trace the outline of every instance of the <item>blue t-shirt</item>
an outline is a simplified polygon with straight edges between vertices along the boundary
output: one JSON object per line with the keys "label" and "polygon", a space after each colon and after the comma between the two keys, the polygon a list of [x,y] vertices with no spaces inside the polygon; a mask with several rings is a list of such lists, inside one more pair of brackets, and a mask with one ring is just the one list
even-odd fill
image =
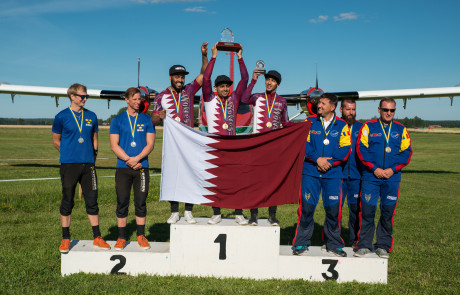
{"label": "blue t-shirt", "polygon": [[[123,112],[123,113],[114,118],[111,122],[110,129],[110,134],[119,134],[119,145],[125,152],[128,156],[133,157],[140,154],[147,144],[147,133],[155,133],[155,129],[149,116],[143,113],[139,113],[137,120],[135,116],[130,116],[130,121],[128,118],[128,112]],[[118,158],[116,168],[131,168],[122,160]],[[140,162],[144,168],[148,168],[148,155],[140,161]],[[133,141],[132,128],[136,120],[136,124],[134,130],[134,139]],[[134,141],[136,144],[134,148],[131,144]]]}
{"label": "blue t-shirt", "polygon": [[[92,134],[98,132],[98,123],[96,114],[84,108],[82,112],[72,112],[70,108],[66,108],[57,114],[55,117],[52,128],[52,132],[59,134],[61,134],[60,151],[60,163],[94,163],[94,152],[92,140]],[[82,144],[79,142],[80,136],[83,140]],[[81,123],[81,134],[79,129]],[[81,120],[83,116],[83,124]]]}

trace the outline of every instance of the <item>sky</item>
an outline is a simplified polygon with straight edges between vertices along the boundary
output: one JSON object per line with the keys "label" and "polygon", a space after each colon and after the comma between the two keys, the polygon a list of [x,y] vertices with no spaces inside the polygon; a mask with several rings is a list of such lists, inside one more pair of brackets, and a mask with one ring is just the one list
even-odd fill
{"label": "sky", "polygon": [[[183,64],[190,73],[185,82],[191,82],[199,73],[201,65],[200,45],[204,42],[214,43],[220,41],[220,32],[227,27],[233,30],[235,41],[243,45],[243,56],[250,76],[257,60],[264,60],[267,70],[275,69],[283,75],[278,94],[297,94],[315,85],[315,67],[318,66],[319,88],[331,92],[446,87],[460,85],[460,1],[414,1],[410,0],[362,1],[313,1],[305,0],[293,1],[153,0],[1,0],[0,7],[0,82],[22,85],[67,87],[76,82],[86,85],[89,89],[124,90],[137,84],[137,58],[141,59],[140,84],[160,92],[169,86],[168,68],[175,64]],[[60,98],[60,106],[56,108],[54,98],[35,96],[17,95],[13,105],[10,95],[0,94],[0,117],[15,118],[51,118],[70,103],[67,98]],[[460,98],[455,98],[451,108],[449,98],[427,98],[409,100],[405,111],[399,101],[395,118],[418,116],[426,120],[460,120]],[[88,100],[86,106],[104,120],[116,112],[127,103],[111,101],[109,110],[105,100]],[[357,103],[357,119],[367,119],[377,115],[378,101]],[[219,74],[229,74],[229,56],[219,51],[212,81]],[[265,91],[262,78],[253,89],[257,92]],[[289,107],[289,117],[299,112],[296,107]],[[239,81],[239,71],[235,70],[235,81]]]}

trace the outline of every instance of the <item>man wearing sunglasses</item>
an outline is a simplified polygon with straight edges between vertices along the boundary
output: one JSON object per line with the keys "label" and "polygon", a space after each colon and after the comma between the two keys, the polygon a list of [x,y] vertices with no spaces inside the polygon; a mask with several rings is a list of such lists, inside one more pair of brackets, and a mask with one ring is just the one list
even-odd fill
{"label": "man wearing sunglasses", "polygon": [[55,147],[60,153],[60,171],[62,187],[62,200],[60,208],[61,223],[62,229],[62,241],[59,249],[61,253],[67,253],[70,248],[70,234],[71,214],[74,204],[74,196],[77,183],[81,183],[81,188],[84,196],[86,208],[86,212],[92,228],[94,240],[93,243],[94,247],[105,250],[109,250],[110,246],[102,239],[99,227],[99,223],[98,214],[99,210],[97,200],[98,195],[96,169],[94,164],[97,155],[98,145],[98,123],[96,114],[84,108],[87,98],[88,100],[87,89],[84,85],[78,84],[74,84],[69,87],[67,93],[71,103],[69,108],[64,109],[55,116],[52,128],[52,133],[53,143]]}
{"label": "man wearing sunglasses", "polygon": [[[160,125],[165,117],[167,115],[179,122],[194,128],[194,96],[199,90],[203,82],[203,74],[208,64],[207,49],[207,42],[204,42],[201,47],[202,65],[200,73],[191,84],[185,85],[185,76],[189,74],[183,65],[173,65],[169,70],[170,81],[171,85],[167,89],[156,95],[153,104],[152,121],[155,126]],[[168,224],[174,224],[180,219],[179,214],[179,202],[175,201],[170,201],[171,209],[171,215],[167,221]],[[193,204],[185,203],[185,208],[184,215],[185,221],[191,224],[197,223],[192,214]]]}
{"label": "man wearing sunglasses", "polygon": [[357,155],[366,168],[363,172],[360,200],[361,207],[360,222],[361,226],[358,233],[357,252],[353,255],[359,258],[371,253],[375,227],[374,219],[378,200],[380,196],[380,217],[376,232],[377,240],[374,246],[377,255],[382,258],[388,259],[393,247],[393,220],[398,199],[401,177],[401,169],[408,165],[412,156],[411,141],[407,129],[400,123],[393,120],[396,108],[396,102],[391,98],[383,98],[380,102],[378,109],[380,115],[379,119],[366,122],[361,129],[357,141]]}

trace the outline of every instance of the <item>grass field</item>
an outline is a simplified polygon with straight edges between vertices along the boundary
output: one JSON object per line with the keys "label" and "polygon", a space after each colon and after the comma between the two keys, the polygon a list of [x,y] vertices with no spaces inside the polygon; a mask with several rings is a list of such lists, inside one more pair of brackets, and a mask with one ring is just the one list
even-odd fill
{"label": "grass field", "polygon": [[[224,279],[177,277],[95,275],[81,274],[61,277],[59,245],[61,237],[59,218],[59,209],[61,194],[60,180],[12,182],[0,182],[0,294],[30,293],[93,294],[103,293],[124,294],[142,293],[187,294],[320,294],[341,293],[386,294],[400,293],[455,294],[460,292],[460,213],[460,134],[443,134],[411,133],[414,153],[411,164],[404,170],[399,202],[396,212],[394,233],[395,243],[389,264],[387,285],[377,285],[353,283],[340,284],[333,282],[320,283],[301,281]],[[51,128],[31,129],[0,128],[0,180],[15,179],[49,178],[58,177],[58,153],[51,144]],[[115,213],[115,202],[114,178],[104,177],[114,175],[115,158],[109,148],[108,129],[100,132],[99,158],[110,158],[98,160],[100,218],[101,230],[105,239],[114,241],[117,237]],[[149,194],[146,234],[149,241],[169,241],[169,227],[165,222],[169,215],[169,202],[158,202],[160,176],[152,176]],[[84,202],[76,198],[76,203],[72,216],[71,234],[73,239],[93,239],[84,208]],[[278,217],[281,222],[281,244],[290,245],[294,234],[297,205],[285,205],[278,208]],[[150,156],[151,174],[160,174],[162,132],[158,133],[154,153]],[[324,220],[324,211],[320,203],[315,216],[316,224],[313,245],[321,245],[320,236],[321,226]],[[134,208],[130,207],[128,230],[131,240],[135,240]],[[194,216],[211,216],[211,208],[197,205],[194,209]],[[348,241],[348,213],[343,216],[343,238]],[[260,218],[267,218],[267,209],[261,209]],[[230,216],[231,210],[223,210],[223,214]],[[15,159],[50,159],[46,160],[19,160]]]}

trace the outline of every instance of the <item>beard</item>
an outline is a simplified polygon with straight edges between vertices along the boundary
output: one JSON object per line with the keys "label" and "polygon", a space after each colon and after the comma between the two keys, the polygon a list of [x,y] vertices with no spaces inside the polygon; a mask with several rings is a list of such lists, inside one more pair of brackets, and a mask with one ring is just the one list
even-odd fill
{"label": "beard", "polygon": [[348,116],[347,116],[343,118],[342,119],[346,121],[348,125],[353,125],[356,121],[356,116],[350,115]]}

